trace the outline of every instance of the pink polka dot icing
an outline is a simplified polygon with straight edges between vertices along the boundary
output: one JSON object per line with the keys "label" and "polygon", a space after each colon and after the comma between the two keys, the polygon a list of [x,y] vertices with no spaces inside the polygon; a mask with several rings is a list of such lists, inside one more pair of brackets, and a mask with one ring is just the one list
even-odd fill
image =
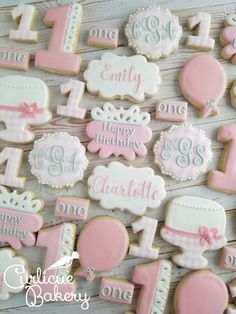
{"label": "pink polka dot icing", "polygon": [[184,124],[179,126],[174,125],[167,131],[161,132],[160,138],[156,143],[154,147],[155,160],[154,161],[160,168],[162,173],[170,176],[176,180],[182,181],[195,179],[196,178],[207,171],[207,167],[212,158],[211,140],[207,138],[204,132],[188,124]]}

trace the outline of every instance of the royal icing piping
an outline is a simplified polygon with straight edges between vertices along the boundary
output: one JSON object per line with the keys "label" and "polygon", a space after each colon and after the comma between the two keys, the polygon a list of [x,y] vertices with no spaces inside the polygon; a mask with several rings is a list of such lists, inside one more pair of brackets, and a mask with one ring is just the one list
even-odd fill
{"label": "royal icing piping", "polygon": [[210,170],[208,177],[208,186],[209,188],[229,193],[236,193],[236,177],[235,179],[236,167],[235,155],[236,147],[236,124],[231,124],[233,125],[228,125],[220,127],[219,132],[218,130],[217,140],[221,142],[227,143],[224,151],[222,156],[222,160],[220,163],[220,171],[216,170]]}
{"label": "royal icing piping", "polygon": [[205,133],[201,130],[187,124],[184,124],[179,126],[174,125],[168,130],[160,133],[160,138],[154,146],[154,153],[155,157],[154,161],[159,167],[163,174],[171,176],[173,179],[183,181],[196,179],[199,175],[204,174],[207,170],[208,165],[212,158],[211,140],[206,137]]}
{"label": "royal icing piping", "polygon": [[98,25],[96,24],[91,27],[89,32],[88,45],[107,48],[117,48],[118,44],[119,29],[113,27],[102,25]]}
{"label": "royal icing piping", "polygon": [[181,253],[174,254],[172,258],[176,264],[187,268],[196,269],[205,268],[208,264],[208,260],[201,255],[207,250],[217,250],[225,246],[227,242],[225,235],[226,221],[226,216],[224,208],[219,204],[211,200],[190,196],[181,196],[173,199],[168,205],[164,227],[161,230],[161,236],[165,241],[181,248]]}
{"label": "royal icing piping", "polygon": [[234,64],[236,64],[236,25],[235,21],[236,19],[236,15],[235,14],[231,15],[230,15],[226,18],[225,23],[226,27],[221,31],[220,36],[220,41],[223,47],[221,51],[221,54],[224,59],[229,60]]}
{"label": "royal icing piping", "polygon": [[22,243],[26,246],[33,246],[35,243],[35,237],[34,233],[41,229],[43,224],[43,220],[41,216],[37,213],[43,206],[42,200],[38,199],[34,199],[34,194],[30,192],[24,192],[20,194],[17,194],[17,191],[10,192],[4,187],[0,185],[0,241],[9,243],[14,249],[18,250],[22,248]]}
{"label": "royal icing piping", "polygon": [[97,217],[84,226],[78,239],[77,248],[80,254],[80,267],[74,275],[86,278],[87,281],[92,281],[95,277],[97,273],[108,271],[117,266],[123,261],[127,253],[129,241],[129,237],[125,226],[117,219],[109,217]]}
{"label": "royal icing piping", "polygon": [[28,264],[27,259],[17,255],[16,256],[14,251],[10,249],[6,248],[2,248],[0,251],[0,262],[1,260],[0,267],[0,300],[7,300],[12,294],[16,294],[20,292],[24,289],[24,284],[29,276],[28,268]]}
{"label": "royal icing piping", "polygon": [[28,125],[39,125],[47,122],[51,119],[52,115],[48,109],[49,101],[49,93],[47,85],[41,80],[36,78],[17,75],[11,75],[0,78],[0,92],[1,96],[0,111],[0,121],[4,122],[6,128],[0,131],[0,139],[10,142],[19,143],[27,143],[33,141],[35,136],[33,132],[28,130]]}
{"label": "royal icing piping", "polygon": [[88,164],[88,160],[85,154],[85,148],[80,142],[79,138],[72,136],[65,132],[57,132],[59,133],[47,134],[40,139],[35,141],[33,149],[29,155],[29,162],[31,166],[31,171],[37,178],[40,184],[47,184],[55,188],[60,188],[64,186],[73,186],[78,181],[82,180],[83,176]]}
{"label": "royal icing piping", "polygon": [[[92,174],[88,179],[88,191],[89,195],[92,199],[99,200],[101,206],[107,209],[120,208],[121,210],[126,209],[136,215],[143,215],[146,211],[146,207],[155,208],[159,207],[166,194],[164,181],[161,176],[156,175],[152,169],[147,167],[141,168],[135,168],[131,166],[128,167],[118,162],[111,162],[107,167],[103,166],[96,166]],[[121,173],[125,173],[125,176],[121,176]]]}
{"label": "royal icing piping", "polygon": [[191,31],[192,30],[197,27],[198,27],[198,34],[197,36],[189,35],[187,39],[187,43],[186,46],[190,48],[206,51],[211,50],[214,48],[215,40],[209,37],[210,28],[211,24],[211,15],[207,13],[203,12],[199,12],[194,16],[188,18],[188,27]]}
{"label": "royal icing piping", "polygon": [[178,17],[174,15],[167,9],[161,9],[163,8],[152,6],[154,7],[144,8],[139,9],[132,15],[130,15],[128,23],[125,28],[125,34],[128,39],[128,44],[137,54],[141,54],[152,60],[156,60],[161,57],[166,57],[171,53],[178,48],[179,42],[182,35],[182,28],[179,23]]}
{"label": "royal icing piping", "polygon": [[129,57],[123,56],[118,56],[110,52],[106,52],[102,56],[101,60],[93,60],[88,63],[88,68],[84,73],[84,77],[88,91],[92,94],[98,95],[102,98],[108,100],[117,98],[124,99],[128,99],[134,102],[140,102],[144,101],[145,97],[151,97],[156,94],[161,83],[161,79],[159,71],[159,67],[155,64],[148,62],[144,56],[133,56]]}
{"label": "royal icing piping", "polygon": [[137,106],[133,106],[128,109],[121,108],[117,109],[110,103],[105,103],[102,109],[95,106],[91,111],[91,115],[94,121],[91,122],[87,125],[86,130],[88,137],[92,139],[87,148],[91,152],[95,152],[99,151],[99,158],[107,158],[113,154],[117,157],[122,154],[126,159],[131,161],[135,159],[135,153],[139,156],[144,156],[147,154],[147,150],[144,144],[150,141],[152,136],[152,132],[150,128],[146,127],[150,120],[150,115],[146,112],[140,112],[140,108]]}
{"label": "royal icing piping", "polygon": [[30,55],[28,51],[16,49],[14,48],[6,48],[1,47],[0,50],[0,67],[2,68],[6,68],[20,70],[27,71],[28,69],[30,59]]}
{"label": "royal icing piping", "polygon": [[205,270],[203,271],[196,271],[191,273],[181,280],[175,291],[174,300],[175,313],[178,314],[223,314],[228,304],[228,293],[227,288],[225,284],[221,278],[210,271]]}
{"label": "royal icing piping", "polygon": [[222,65],[211,55],[206,54],[202,55],[196,56],[187,61],[184,66],[180,74],[179,80],[180,88],[183,94],[188,101],[195,107],[200,109],[200,117],[206,117],[211,115],[215,115],[219,113],[218,104],[224,94],[226,90],[227,79],[225,71]]}

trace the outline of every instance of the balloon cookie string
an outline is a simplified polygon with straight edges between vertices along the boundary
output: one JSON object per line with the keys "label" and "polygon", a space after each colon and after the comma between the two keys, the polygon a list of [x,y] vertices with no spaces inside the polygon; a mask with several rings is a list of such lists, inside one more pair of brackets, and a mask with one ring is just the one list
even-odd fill
{"label": "balloon cookie string", "polygon": [[35,117],[38,113],[42,113],[44,110],[44,108],[39,108],[37,103],[35,102],[34,102],[31,104],[29,104],[25,102],[24,102],[19,105],[15,107],[13,106],[4,105],[0,105],[0,112],[1,110],[5,111],[18,112],[20,113],[19,118],[35,118]]}
{"label": "balloon cookie string", "polygon": [[212,100],[207,101],[207,105],[203,108],[203,117],[206,117],[210,115],[208,114],[212,114],[217,115],[219,112],[219,108],[218,110],[217,104],[215,99],[210,99]]}
{"label": "balloon cookie string", "polygon": [[84,271],[87,273],[88,273],[89,278],[92,279],[95,271],[95,268],[93,267],[87,266]]}

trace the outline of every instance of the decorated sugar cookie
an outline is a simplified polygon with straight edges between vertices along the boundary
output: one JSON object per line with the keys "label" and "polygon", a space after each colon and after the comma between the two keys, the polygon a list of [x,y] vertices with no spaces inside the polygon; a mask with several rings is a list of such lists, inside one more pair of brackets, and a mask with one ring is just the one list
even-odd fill
{"label": "decorated sugar cookie", "polygon": [[180,266],[192,269],[199,269],[204,268],[209,264],[206,258],[201,255],[208,250],[217,250],[223,247],[228,243],[225,235],[226,221],[226,216],[225,209],[219,204],[213,201],[207,199],[191,196],[181,196],[173,199],[169,204],[167,208],[166,217],[164,226],[161,230],[161,236],[165,241],[181,248],[181,251],[172,256],[173,261]]}
{"label": "decorated sugar cookie", "polygon": [[137,106],[133,106],[128,109],[121,108],[117,110],[111,103],[105,103],[102,109],[95,106],[91,111],[91,115],[94,121],[89,123],[86,128],[86,133],[92,140],[87,147],[90,152],[95,152],[99,151],[99,158],[107,158],[113,154],[117,157],[121,155],[130,161],[135,159],[135,155],[144,156],[147,154],[147,150],[144,144],[150,141],[152,137],[152,130],[146,126],[150,120],[150,115],[146,112],[140,112],[140,108]]}
{"label": "decorated sugar cookie", "polygon": [[39,125],[48,122],[52,117],[51,113],[48,109],[49,101],[49,93],[47,85],[41,80],[36,78],[16,75],[11,75],[0,78],[0,93],[1,97],[0,104],[0,121],[5,123],[5,129],[0,131],[0,139],[10,142],[19,143],[27,143],[33,141],[35,136],[33,132],[28,130],[28,125]]}
{"label": "decorated sugar cookie", "polygon": [[221,43],[223,47],[221,51],[221,54],[224,59],[229,60],[234,64],[236,64],[236,18],[236,14],[234,14],[226,17],[225,23],[225,27],[220,34],[220,43]]}
{"label": "decorated sugar cookie", "polygon": [[187,124],[184,124],[179,126],[173,125],[169,130],[161,132],[159,140],[156,143],[154,147],[154,153],[155,157],[154,161],[159,167],[163,174],[171,176],[173,179],[183,181],[196,179],[200,175],[206,173],[208,165],[212,158],[211,140],[206,137],[205,133],[201,130]]}
{"label": "decorated sugar cookie", "polygon": [[102,56],[101,60],[93,60],[88,63],[88,68],[84,73],[84,77],[88,91],[92,94],[97,95],[103,99],[108,100],[119,98],[120,99],[128,99],[134,102],[140,102],[144,101],[145,97],[151,97],[157,94],[159,87],[161,83],[161,79],[158,66],[153,63],[147,62],[146,58],[142,56],[133,56],[129,57],[123,56],[118,56],[110,52],[106,52]]}
{"label": "decorated sugar cookie", "polygon": [[82,180],[83,176],[88,164],[88,160],[85,153],[85,148],[80,142],[79,138],[72,136],[65,132],[57,132],[59,133],[46,134],[39,140],[35,141],[33,149],[29,155],[29,162],[31,166],[31,171],[37,178],[40,184],[47,184],[54,188],[60,188],[64,186],[71,187],[78,181]]}
{"label": "decorated sugar cookie", "polygon": [[1,47],[0,50],[0,68],[14,69],[17,70],[27,71],[28,69],[30,58],[30,53],[27,51],[13,48]]}
{"label": "decorated sugar cookie", "polygon": [[220,260],[220,265],[222,268],[234,271],[236,270],[236,248],[234,247],[229,246],[225,246],[222,250]]}
{"label": "decorated sugar cookie", "polygon": [[10,192],[4,187],[0,185],[0,242],[8,242],[13,249],[18,250],[22,248],[23,244],[26,246],[34,246],[35,242],[35,237],[34,233],[40,230],[43,224],[42,216],[37,213],[43,206],[43,201],[39,199],[35,199],[33,193],[28,191],[18,194],[17,191]]}
{"label": "decorated sugar cookie", "polygon": [[106,209],[120,208],[122,210],[126,209],[136,215],[141,215],[145,214],[147,207],[154,208],[159,207],[166,194],[164,181],[161,176],[156,175],[152,169],[148,167],[138,168],[130,166],[126,166],[118,162],[110,162],[107,167],[105,166],[99,166],[95,167],[93,173],[88,179],[88,191],[89,195],[92,199],[99,200],[102,207]]}
{"label": "decorated sugar cookie", "polygon": [[6,300],[10,298],[12,294],[16,294],[22,291],[29,275],[28,268],[28,263],[26,259],[18,255],[16,255],[14,251],[8,248],[2,248],[0,251],[0,262],[1,260],[0,267],[0,300]]}
{"label": "decorated sugar cookie", "polygon": [[232,106],[236,109],[236,79],[233,83],[233,84],[230,91],[231,101]]}
{"label": "decorated sugar cookie", "polygon": [[114,218],[101,216],[94,219],[84,226],[78,239],[77,248],[80,254],[80,267],[75,274],[77,276],[86,278],[87,281],[91,281],[95,278],[97,273],[109,271],[113,268],[117,267],[123,260],[127,254],[129,239],[128,233],[124,225],[118,220]]}
{"label": "decorated sugar cookie", "polygon": [[185,121],[187,118],[188,105],[187,102],[181,101],[177,101],[170,99],[167,99],[163,100],[158,100],[156,107],[156,119],[159,120],[169,121],[178,122]]}
{"label": "decorated sugar cookie", "polygon": [[103,25],[96,24],[91,27],[89,32],[88,45],[91,45],[96,47],[109,48],[117,48],[118,44],[119,29],[114,27]]}
{"label": "decorated sugar cookie", "polygon": [[159,7],[151,7],[147,8],[138,9],[133,15],[130,15],[128,23],[125,28],[125,34],[128,39],[128,44],[137,54],[141,54],[152,60],[156,60],[161,57],[166,57],[171,53],[178,48],[179,42],[182,35],[182,28],[179,23],[178,17],[174,15],[167,9],[163,9]]}
{"label": "decorated sugar cookie", "polygon": [[225,71],[222,65],[211,55],[206,54],[204,55],[200,55],[192,58],[186,62],[180,74],[179,78],[179,82],[180,88],[185,98],[194,106],[200,110],[200,117],[207,117],[211,115],[216,115],[219,113],[218,104],[223,96],[226,90],[227,79]]}
{"label": "decorated sugar cookie", "polygon": [[90,201],[91,200],[82,198],[76,197],[58,197],[56,203],[55,212],[55,216],[65,218],[63,219],[74,220],[85,221],[87,220],[88,210],[90,202]]}
{"label": "decorated sugar cookie", "polygon": [[132,281],[134,283],[142,286],[139,296],[136,312],[136,314],[152,313],[159,314],[164,314],[165,309],[170,286],[172,265],[170,261],[164,260],[160,260],[155,262],[147,264],[135,266],[133,274]]}
{"label": "decorated sugar cookie", "polygon": [[235,314],[236,312],[236,307],[235,303],[236,304],[235,300],[236,294],[236,280],[235,278],[228,284],[229,288],[229,292],[234,301],[234,304],[229,304],[227,310],[226,314]]}
{"label": "decorated sugar cookie", "polygon": [[220,277],[209,271],[203,270],[205,271],[196,271],[189,274],[181,280],[176,289],[174,297],[174,302],[175,314],[223,314],[228,304],[228,293],[227,288],[224,282]]}

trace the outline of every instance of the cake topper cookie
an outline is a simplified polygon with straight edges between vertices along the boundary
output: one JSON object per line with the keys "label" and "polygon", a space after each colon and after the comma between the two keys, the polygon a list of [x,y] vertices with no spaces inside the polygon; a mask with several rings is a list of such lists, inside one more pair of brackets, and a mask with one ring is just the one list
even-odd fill
{"label": "cake topper cookie", "polygon": [[111,103],[105,103],[102,109],[95,106],[91,111],[91,115],[94,121],[91,122],[87,125],[86,130],[88,137],[92,139],[87,148],[91,152],[95,152],[99,151],[99,158],[107,158],[113,154],[117,157],[121,154],[125,158],[130,161],[135,159],[135,155],[144,156],[147,154],[147,150],[144,144],[150,141],[152,137],[152,130],[146,126],[150,120],[150,115],[146,112],[140,112],[140,108],[137,106],[133,106],[128,109],[121,108],[117,110]]}
{"label": "cake topper cookie", "polygon": [[220,43],[221,43],[223,47],[221,51],[221,54],[224,59],[229,60],[234,64],[236,64],[236,14],[232,14],[232,15],[227,16],[225,20],[225,28],[221,31],[220,36]]}
{"label": "cake topper cookie", "polygon": [[73,186],[78,181],[83,179],[84,172],[88,165],[88,161],[85,154],[85,147],[80,143],[79,138],[72,136],[65,132],[57,132],[59,133],[47,134],[40,139],[35,141],[33,149],[29,155],[29,162],[31,166],[31,171],[37,178],[41,184],[47,184],[55,188],[60,188],[64,186]]}
{"label": "cake topper cookie", "polygon": [[225,209],[219,204],[213,201],[207,199],[191,196],[181,196],[175,198],[168,204],[164,226],[161,230],[161,236],[165,241],[181,248],[181,251],[173,255],[172,259],[177,265],[192,269],[198,269],[205,268],[208,264],[208,260],[201,255],[208,250],[217,250],[223,247],[228,243],[225,235],[226,223],[226,216]]}
{"label": "cake topper cookie", "polygon": [[156,106],[156,119],[161,120],[168,121],[172,121],[176,122],[185,121],[187,118],[188,105],[187,102],[182,101],[178,101],[170,99],[165,99],[163,100],[158,100]]}
{"label": "cake topper cookie", "polygon": [[152,169],[148,167],[139,168],[135,168],[131,166],[126,166],[118,162],[111,162],[107,167],[103,166],[96,166],[92,174],[88,179],[89,196],[93,199],[100,201],[100,205],[106,209],[120,208],[121,210],[126,209],[136,215],[143,215],[146,211],[147,207],[154,208],[159,207],[166,194],[164,181],[161,176],[156,175]]}
{"label": "cake topper cookie", "polygon": [[166,57],[171,53],[178,48],[179,42],[182,35],[182,28],[179,23],[178,17],[174,15],[167,9],[162,9],[162,8],[153,6],[153,7],[139,9],[132,15],[130,15],[128,23],[125,28],[125,34],[128,39],[128,45],[138,54],[146,55],[147,59],[156,60],[161,57]]}
{"label": "cake topper cookie", "polygon": [[15,48],[1,47],[0,50],[0,67],[2,68],[13,69],[18,70],[27,71],[28,69],[30,58],[30,53],[27,51]]}
{"label": "cake topper cookie", "polygon": [[92,94],[97,95],[103,99],[109,100],[118,98],[121,99],[128,99],[134,102],[140,102],[144,101],[145,97],[151,97],[157,94],[161,81],[159,70],[159,67],[155,64],[148,62],[144,56],[133,56],[129,57],[123,56],[118,56],[110,52],[106,52],[102,56],[101,60],[93,60],[89,62],[87,70],[84,73],[84,77],[88,91]]}
{"label": "cake topper cookie", "polygon": [[103,25],[96,24],[91,27],[89,32],[88,45],[91,45],[96,47],[109,48],[117,48],[118,44],[119,29],[114,27]]}
{"label": "cake topper cookie", "polygon": [[41,80],[36,78],[16,75],[11,75],[0,78],[0,93],[1,97],[0,104],[0,121],[4,122],[6,128],[0,131],[0,139],[10,142],[19,143],[27,143],[33,141],[35,136],[33,132],[28,130],[28,125],[39,125],[48,122],[52,117],[51,113],[48,109],[49,101],[49,93],[47,85]]}
{"label": "cake topper cookie", "polygon": [[0,251],[0,262],[1,260],[0,267],[0,300],[6,300],[10,298],[12,294],[17,294],[23,290],[29,276],[28,265],[28,261],[23,256],[16,255],[14,251],[8,248],[2,248]]}
{"label": "cake topper cookie", "polygon": [[206,117],[211,115],[215,115],[219,113],[218,104],[224,94],[226,90],[227,79],[225,71],[222,65],[211,55],[206,54],[202,55],[196,56],[187,61],[184,66],[180,74],[179,80],[180,88],[183,94],[188,101],[195,107],[200,109],[200,117]]}
{"label": "cake topper cookie", "polygon": [[159,167],[163,174],[171,176],[173,179],[182,181],[195,179],[200,175],[206,173],[208,165],[212,158],[211,140],[206,137],[205,133],[201,130],[187,124],[182,125],[173,125],[169,130],[161,132],[160,138],[156,143],[154,147],[154,153],[155,157],[154,161]]}
{"label": "cake topper cookie", "polygon": [[220,277],[209,271],[205,270],[203,271],[196,271],[189,274],[181,280],[176,289],[174,297],[174,302],[175,314],[220,314],[224,313],[228,304],[228,293],[227,288],[224,282]]}
{"label": "cake topper cookie", "polygon": [[37,213],[43,206],[43,201],[39,199],[34,199],[34,194],[28,191],[18,194],[17,191],[10,192],[4,187],[0,185],[0,242],[6,242],[10,244],[13,249],[18,250],[22,248],[22,243],[26,246],[34,246],[35,242],[35,237],[34,233],[41,229],[43,222],[42,216]]}

